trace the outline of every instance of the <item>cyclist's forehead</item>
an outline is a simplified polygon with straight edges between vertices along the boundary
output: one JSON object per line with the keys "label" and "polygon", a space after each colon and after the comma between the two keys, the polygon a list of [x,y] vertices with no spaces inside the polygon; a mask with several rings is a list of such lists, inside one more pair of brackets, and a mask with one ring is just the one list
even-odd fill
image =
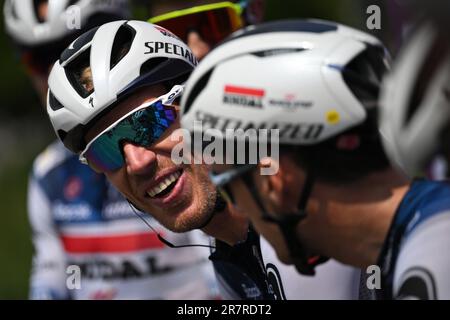
{"label": "cyclist's forehead", "polygon": [[158,85],[140,89],[122,101],[118,103],[108,112],[107,112],[99,119],[96,122],[87,132],[85,136],[85,142],[88,143],[99,134],[107,128],[112,124],[122,117],[143,104],[147,102],[153,101],[165,93],[164,87]]}

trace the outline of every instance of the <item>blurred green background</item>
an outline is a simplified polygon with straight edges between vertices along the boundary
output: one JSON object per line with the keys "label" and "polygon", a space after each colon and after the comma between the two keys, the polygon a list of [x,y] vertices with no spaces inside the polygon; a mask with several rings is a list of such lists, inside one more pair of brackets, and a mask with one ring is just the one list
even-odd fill
{"label": "blurred green background", "polygon": [[[1,215],[0,230],[0,299],[27,299],[32,248],[26,210],[26,193],[28,176],[34,157],[48,145],[54,138],[49,121],[38,101],[37,97],[13,49],[10,45],[4,30],[2,13],[0,17],[0,64],[1,76],[0,95],[1,99],[0,118],[0,135],[2,147],[0,154],[0,211]],[[385,1],[324,0],[311,0],[307,1],[297,0],[267,0],[266,13],[266,20],[285,18],[311,17],[334,20],[365,30],[365,22],[367,18],[366,9],[369,4],[379,4],[382,8],[383,27],[377,36],[384,37],[391,35],[386,31],[390,28],[386,26]],[[149,1],[140,0],[135,3],[135,12],[139,18],[143,18],[149,15],[147,8]],[[1,0],[1,9],[5,1]]]}

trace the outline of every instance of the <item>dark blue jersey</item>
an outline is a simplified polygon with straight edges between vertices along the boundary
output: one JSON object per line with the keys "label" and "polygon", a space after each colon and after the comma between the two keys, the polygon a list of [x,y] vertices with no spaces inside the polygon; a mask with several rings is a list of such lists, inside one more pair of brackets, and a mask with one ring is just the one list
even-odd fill
{"label": "dark blue jersey", "polygon": [[279,300],[316,299],[357,299],[359,294],[359,286],[360,270],[349,266],[345,266],[331,259],[318,267],[316,276],[312,277],[299,274],[294,267],[283,264],[277,257],[273,248],[250,227],[246,240],[232,247],[216,239],[216,248],[210,258],[213,262],[222,296],[229,299],[262,300],[270,300],[275,299]]}
{"label": "dark blue jersey", "polygon": [[450,254],[447,249],[450,242],[450,184],[446,182],[439,182],[423,180],[416,180],[412,184],[398,207],[383,247],[378,264],[381,268],[382,273],[381,290],[377,290],[377,299],[450,299],[450,277],[448,273],[450,269]]}
{"label": "dark blue jersey", "polygon": [[246,241],[230,246],[219,240],[215,240],[215,248],[209,259],[212,260],[219,284],[222,290],[222,294],[228,299],[263,300],[270,300],[274,299],[274,294],[269,289],[266,273],[261,253],[259,236],[251,227],[248,232]]}

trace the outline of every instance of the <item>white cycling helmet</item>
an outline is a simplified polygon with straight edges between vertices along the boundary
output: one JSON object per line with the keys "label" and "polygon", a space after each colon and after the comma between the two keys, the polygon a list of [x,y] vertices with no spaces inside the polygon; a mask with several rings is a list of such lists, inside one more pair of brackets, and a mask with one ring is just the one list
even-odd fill
{"label": "white cycling helmet", "polygon": [[450,57],[449,38],[445,31],[441,34],[432,22],[424,22],[413,32],[411,38],[402,48],[392,72],[385,79],[381,96],[381,111],[380,126],[386,151],[392,162],[401,168],[409,175],[414,175],[426,168],[432,158],[440,152],[445,153],[450,150]]}
{"label": "white cycling helmet", "polygon": [[[49,86],[47,101],[47,112],[57,135],[67,148],[77,153],[83,150],[85,145],[83,138],[85,132],[105,110],[113,107],[117,101],[124,98],[142,86],[156,84],[176,85],[184,83],[198,61],[188,47],[178,38],[162,27],[141,21],[117,21],[105,24],[84,34],[78,38],[63,52],[51,71],[48,82]],[[80,74],[89,67],[92,75],[93,88],[87,88],[83,85]]]}
{"label": "white cycling helmet", "polygon": [[[279,129],[279,143],[292,150],[300,157],[306,173],[305,181],[300,193],[297,211],[271,215],[264,204],[263,195],[259,192],[250,176],[244,177],[243,182],[266,220],[279,225],[292,261],[300,274],[313,275],[315,266],[326,261],[326,257],[316,256],[306,250],[297,236],[295,227],[307,214],[307,203],[316,178],[335,179],[336,175],[346,175],[342,179],[338,176],[339,184],[345,179],[353,179],[388,164],[379,141],[376,110],[380,82],[387,67],[386,50],[377,39],[363,32],[331,22],[312,20],[289,20],[263,24],[240,31],[209,53],[192,74],[187,83],[181,103],[182,126],[193,133],[194,138],[210,134],[205,129],[213,128],[225,133],[224,138],[230,142],[235,139],[235,135],[228,135],[227,129]],[[220,187],[249,168],[256,168],[250,162],[248,166],[236,165],[225,172],[211,173],[212,181]],[[215,139],[222,136],[211,133]],[[362,163],[358,169],[352,165]],[[329,171],[338,172],[332,176]],[[200,126],[195,121],[202,121]],[[350,156],[352,161],[346,161]],[[340,164],[346,164],[346,169]]]}
{"label": "white cycling helmet", "polygon": [[280,144],[315,145],[366,121],[368,110],[374,107],[382,75],[387,67],[387,56],[383,45],[373,36],[345,26],[330,22],[314,20],[289,20],[285,21],[265,23],[255,27],[249,27],[234,34],[230,40],[226,41],[211,52],[199,65],[188,80],[182,99],[182,126],[194,132],[194,121],[203,121],[201,129],[214,128],[223,131],[228,128],[238,129],[255,128],[279,128]]}
{"label": "white cycling helmet", "polygon": [[[128,0],[112,0],[108,1],[88,0],[6,0],[4,4],[4,15],[6,30],[11,37],[18,43],[24,46],[29,47],[55,41],[77,32],[80,28],[84,29],[86,25],[100,24],[91,21],[96,20],[112,21],[111,16],[115,16],[117,20],[127,18],[129,15]],[[47,3],[47,19],[41,19],[38,6],[43,3]]]}

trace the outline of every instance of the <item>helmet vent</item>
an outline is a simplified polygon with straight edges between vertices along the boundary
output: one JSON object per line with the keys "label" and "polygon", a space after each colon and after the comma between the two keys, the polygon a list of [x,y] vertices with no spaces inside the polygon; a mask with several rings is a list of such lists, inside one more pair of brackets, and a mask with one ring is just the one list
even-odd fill
{"label": "helmet vent", "polygon": [[278,49],[273,49],[260,51],[254,52],[252,54],[258,57],[259,57],[263,58],[268,57],[279,55],[292,53],[299,52],[306,50],[307,49],[301,48],[280,48]]}
{"label": "helmet vent", "polygon": [[187,98],[185,106],[184,113],[185,114],[188,112],[194,101],[207,84],[214,69],[211,69],[211,70],[204,74],[195,85],[190,93],[189,97]]}
{"label": "helmet vent", "polygon": [[35,0],[33,1],[34,11],[35,15],[38,22],[40,23],[44,23],[46,20],[40,13],[42,7],[40,6],[46,5],[44,4],[48,5],[48,0]]}
{"label": "helmet vent", "polygon": [[136,33],[134,29],[124,23],[118,30],[115,36],[112,49],[111,56],[110,65],[110,69],[112,69],[127,55],[130,50],[132,44]]}
{"label": "helmet vent", "polygon": [[85,98],[94,92],[94,88],[92,82],[92,78],[90,66],[90,48],[88,48],[65,67],[65,71],[68,79],[72,86],[81,97]]}
{"label": "helmet vent", "polygon": [[368,45],[366,49],[359,54],[344,67],[342,71],[343,79],[353,94],[368,108],[373,107],[374,103],[378,98],[381,80],[384,74],[387,70],[387,66],[385,62],[385,56],[384,49],[378,46]]}
{"label": "helmet vent", "polygon": [[262,24],[257,26],[258,27],[251,26],[237,32],[222,42],[221,45],[230,41],[234,39],[246,37],[254,35],[278,32],[300,32],[323,33],[337,30],[338,26],[330,22],[309,21],[285,20],[275,21]]}
{"label": "helmet vent", "polygon": [[17,20],[18,18],[19,20],[18,14],[17,16],[16,5],[12,2],[14,1],[9,0],[8,3],[8,5],[11,9],[11,14],[13,18]]}
{"label": "helmet vent", "polygon": [[71,59],[74,55],[78,54],[79,50],[83,47],[93,39],[99,27],[97,27],[90,30],[82,35],[73,42],[70,47],[67,48],[62,52],[59,60],[61,65],[62,64]]}
{"label": "helmet vent", "polygon": [[50,90],[49,92],[49,105],[53,111],[56,111],[63,108],[63,106],[56,98]]}
{"label": "helmet vent", "polygon": [[70,0],[69,3],[68,3],[66,8],[70,8],[69,7],[76,4],[79,0]]}
{"label": "helmet vent", "polygon": [[428,54],[416,78],[417,80],[414,85],[407,110],[405,122],[405,126],[409,122],[421,104],[433,77],[446,56],[449,49],[446,40],[442,38],[442,35],[438,35],[434,40],[433,44],[428,50]]}

